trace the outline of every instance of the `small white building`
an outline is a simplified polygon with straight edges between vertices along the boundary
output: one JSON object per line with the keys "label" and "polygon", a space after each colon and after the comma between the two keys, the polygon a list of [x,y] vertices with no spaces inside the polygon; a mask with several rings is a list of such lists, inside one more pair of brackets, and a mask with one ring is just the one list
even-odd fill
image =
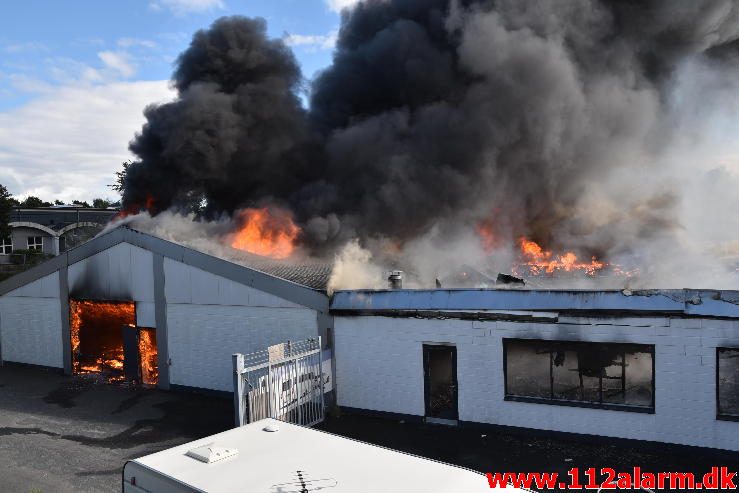
{"label": "small white building", "polygon": [[[0,361],[56,368],[68,374],[125,370],[126,375],[136,375],[147,383],[156,383],[160,388],[182,387],[232,392],[231,355],[236,352],[250,353],[287,340],[301,340],[326,334],[331,322],[328,312],[328,298],[324,291],[304,284],[322,285],[328,277],[328,270],[280,269],[280,277],[204,254],[141,232],[121,227],[0,283]],[[289,280],[293,274],[302,284]]]}
{"label": "small white building", "polygon": [[335,330],[335,381],[338,405],[349,409],[433,422],[494,425],[739,450],[739,291],[645,291],[399,290],[395,291],[343,291],[335,293],[331,305]]}

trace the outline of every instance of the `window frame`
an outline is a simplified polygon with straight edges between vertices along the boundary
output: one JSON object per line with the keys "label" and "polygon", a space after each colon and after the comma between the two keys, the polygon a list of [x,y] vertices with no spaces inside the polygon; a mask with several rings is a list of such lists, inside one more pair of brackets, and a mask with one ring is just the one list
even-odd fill
{"label": "window frame", "polygon": [[[28,236],[27,239],[27,249],[36,251],[43,252],[44,243],[43,240],[44,236]],[[32,247],[31,240],[34,239],[40,239],[40,243],[33,242],[33,246]]]}
{"label": "window frame", "polygon": [[[656,377],[655,344],[622,343],[616,342],[582,341],[538,339],[514,338],[503,338],[503,368],[504,390],[504,401],[554,405],[560,406],[630,412],[646,414],[656,414]],[[641,406],[630,404],[603,403],[602,380],[600,384],[599,394],[600,402],[568,400],[563,399],[523,396],[510,394],[508,388],[508,342],[538,343],[569,344],[573,346],[592,345],[604,345],[624,347],[624,353],[628,352],[628,348],[638,348],[640,352],[645,352],[651,355],[652,378],[651,383],[651,404],[647,406]],[[550,396],[553,396],[553,380],[550,378]],[[550,358],[550,374],[552,362]]]}
{"label": "window frame", "polygon": [[[14,249],[12,235],[11,237],[5,238],[0,238],[0,255],[10,255],[13,253]],[[5,249],[10,246],[10,251],[6,253]],[[7,239],[9,242],[9,244],[4,242],[6,242]]]}
{"label": "window frame", "polygon": [[739,351],[739,347],[729,347],[721,346],[716,348],[715,382],[716,396],[716,420],[725,421],[730,421],[739,422],[739,414],[725,414],[721,413],[720,400],[720,354],[722,350]]}

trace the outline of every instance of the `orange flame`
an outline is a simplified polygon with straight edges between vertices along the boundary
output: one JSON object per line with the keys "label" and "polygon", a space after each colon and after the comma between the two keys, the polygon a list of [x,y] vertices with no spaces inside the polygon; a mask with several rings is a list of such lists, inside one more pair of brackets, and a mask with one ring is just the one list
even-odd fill
{"label": "orange flame", "polygon": [[153,212],[156,205],[156,200],[153,195],[149,194],[148,193],[144,204],[136,202],[128,204],[126,208],[120,210],[113,220],[120,220],[130,216],[135,215],[143,211]]}
{"label": "orange flame", "polygon": [[158,362],[157,358],[158,354],[156,342],[156,330],[152,328],[141,328],[139,331],[139,342],[138,346],[140,358],[141,379],[144,384],[156,385],[158,380]]}
{"label": "orange flame", "polygon": [[494,250],[498,243],[494,230],[492,226],[486,223],[482,223],[477,225],[476,230],[480,238],[482,245],[484,251],[489,254]]}
{"label": "orange flame", "polygon": [[[122,338],[120,331],[121,325],[135,323],[135,304],[131,302],[105,302],[70,300],[70,326],[73,366],[73,373],[99,372],[105,369],[122,370],[124,356]],[[104,330],[109,331],[110,335],[104,349],[100,347],[100,354],[95,355],[93,361],[88,357],[82,362],[80,332],[85,322],[100,326],[105,326]]]}
{"label": "orange flame", "polygon": [[[593,276],[607,266],[606,262],[599,261],[596,257],[592,257],[590,262],[586,262],[580,261],[575,253],[570,251],[560,255],[555,255],[552,251],[543,249],[540,245],[533,241],[522,237],[519,241],[522,260],[521,266],[526,266],[531,274],[538,275],[545,273],[551,274],[560,271],[572,272],[573,271],[582,271],[588,275]],[[514,267],[514,271],[518,270]]]}
{"label": "orange flame", "polygon": [[282,209],[266,208],[249,208],[239,211],[238,217],[241,227],[232,237],[231,246],[237,249],[243,250],[256,255],[271,257],[277,259],[283,259],[289,257],[294,250],[297,237],[300,233],[300,229],[294,222],[289,212]]}

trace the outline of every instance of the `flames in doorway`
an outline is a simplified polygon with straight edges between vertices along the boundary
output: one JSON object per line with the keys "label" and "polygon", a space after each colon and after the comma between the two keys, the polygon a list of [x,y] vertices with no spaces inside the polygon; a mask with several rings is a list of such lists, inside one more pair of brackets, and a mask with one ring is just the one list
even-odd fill
{"label": "flames in doorway", "polygon": [[157,358],[158,354],[157,349],[156,330],[152,328],[139,328],[138,348],[139,354],[139,364],[141,381],[143,384],[156,385],[158,380],[158,365]]}
{"label": "flames in doorway", "polygon": [[[156,335],[154,329],[140,328],[136,327],[136,310],[134,302],[106,301],[70,300],[70,328],[73,374],[100,374],[107,381],[135,380],[145,384],[156,384],[158,376]],[[135,331],[134,343],[126,347],[123,331],[132,327]]]}

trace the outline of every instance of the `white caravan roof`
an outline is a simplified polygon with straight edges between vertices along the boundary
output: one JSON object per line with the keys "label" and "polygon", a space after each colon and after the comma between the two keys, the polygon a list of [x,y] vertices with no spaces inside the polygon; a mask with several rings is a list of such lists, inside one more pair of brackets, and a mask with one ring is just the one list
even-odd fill
{"label": "white caravan roof", "polygon": [[[476,472],[334,435],[270,419],[267,419],[137,459],[127,464],[124,470],[124,491],[196,491],[214,493],[240,491],[275,493],[318,491],[325,493],[358,493],[397,492],[409,493],[476,492],[491,491],[486,477]],[[215,461],[207,463],[187,455],[193,448],[208,456],[208,449],[221,455],[212,457]],[[280,428],[272,433],[264,428]],[[508,487],[506,491],[525,491]],[[162,484],[163,475],[170,486]],[[146,487],[151,486],[158,486],[153,490]]]}

